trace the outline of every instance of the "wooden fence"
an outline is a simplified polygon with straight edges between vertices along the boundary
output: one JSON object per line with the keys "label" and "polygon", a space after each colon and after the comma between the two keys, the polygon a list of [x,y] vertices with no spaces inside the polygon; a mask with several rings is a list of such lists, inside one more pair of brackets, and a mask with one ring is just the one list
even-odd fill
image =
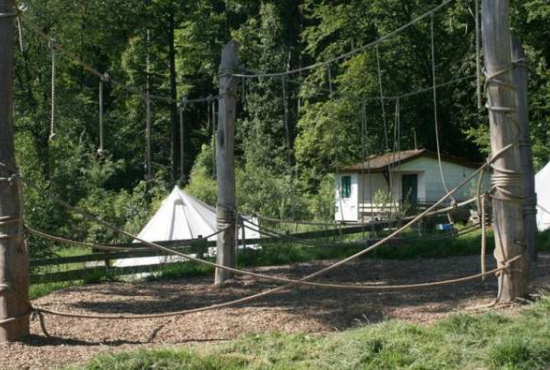
{"label": "wooden fence", "polygon": [[[128,243],[124,244],[108,245],[113,247],[126,248],[128,251],[96,253],[78,256],[40,259],[30,260],[30,267],[35,272],[31,274],[30,279],[32,284],[83,280],[90,276],[98,274],[110,274],[119,276],[160,271],[175,265],[180,265],[181,262],[162,262],[140,266],[128,266],[122,267],[110,266],[112,261],[132,258],[162,256],[167,256],[171,254],[155,250],[142,250],[148,246],[141,243]],[[286,238],[277,238],[267,237],[256,239],[250,239],[238,243],[249,245],[257,245],[279,243],[293,243],[292,238],[307,239],[315,239],[336,237],[361,233],[365,231],[380,230],[388,226],[387,221],[375,222],[368,225],[352,226],[343,226],[339,228],[288,234]],[[216,241],[209,241],[205,239],[195,239],[193,240],[184,240],[156,242],[156,244],[172,248],[182,253],[202,256],[208,254],[208,248],[216,245]],[[89,264],[89,267],[69,269],[71,264]],[[52,272],[53,267],[61,271]],[[40,272],[40,268],[46,268],[44,272]]]}

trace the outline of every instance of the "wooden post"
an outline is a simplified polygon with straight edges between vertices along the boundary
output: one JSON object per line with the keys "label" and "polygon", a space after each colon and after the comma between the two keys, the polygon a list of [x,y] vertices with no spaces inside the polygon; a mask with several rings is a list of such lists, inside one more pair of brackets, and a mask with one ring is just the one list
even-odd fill
{"label": "wooden post", "polygon": [[[238,80],[231,75],[236,69],[238,64],[238,53],[240,45],[236,41],[231,41],[223,48],[220,69],[220,94],[218,114],[218,127],[216,147],[216,167],[218,191],[217,208],[217,224],[218,230],[224,230],[218,234],[217,243],[217,263],[224,266],[235,267],[236,248],[235,187],[234,152],[234,125],[236,114],[236,104]],[[215,285],[221,285],[233,277],[232,273],[216,268]]]}
{"label": "wooden post", "polygon": [[521,155],[521,165],[523,172],[524,202],[524,211],[523,209],[527,249],[530,260],[537,261],[537,253],[535,243],[536,236],[538,231],[536,221],[537,207],[537,199],[535,189],[534,167],[529,130],[528,89],[528,68],[525,53],[520,39],[514,36],[512,38],[512,60],[514,64],[514,70],[513,75],[516,88],[516,102],[521,135],[520,151]]}
{"label": "wooden post", "polygon": [[493,217],[496,247],[494,254],[499,267],[507,266],[509,260],[519,255],[525,256],[514,262],[499,275],[499,301],[508,303],[516,298],[525,298],[528,293],[528,259],[526,252],[522,197],[523,193],[523,182],[521,168],[520,146],[518,140],[520,133],[517,117],[516,101],[512,67],[511,38],[509,23],[509,0],[484,0],[482,15],[482,34],[487,82],[488,106],[490,119],[491,149],[494,156],[508,145],[513,144],[511,149],[496,157],[492,163],[493,167],[492,182],[494,188],[493,197]]}
{"label": "wooden post", "polygon": [[10,170],[15,167],[12,116],[13,92],[13,19],[15,15],[12,0],[0,0],[0,162],[6,165],[11,169],[0,166],[0,342],[17,340],[29,334],[29,320],[28,291],[29,285],[28,258],[23,235],[22,213],[19,190],[19,181]]}

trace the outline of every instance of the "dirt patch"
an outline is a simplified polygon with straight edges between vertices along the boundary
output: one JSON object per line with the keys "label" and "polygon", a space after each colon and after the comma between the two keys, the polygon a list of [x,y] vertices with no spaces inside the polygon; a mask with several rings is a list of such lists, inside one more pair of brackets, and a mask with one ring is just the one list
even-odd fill
{"label": "dirt patch", "polygon": [[[46,325],[52,337],[48,339],[43,336],[36,321],[32,322],[30,337],[22,343],[0,345],[0,369],[43,369],[84,362],[100,352],[185,344],[201,345],[238,338],[246,334],[272,331],[295,332],[322,332],[347,329],[352,327],[394,318],[411,322],[428,324],[458,311],[488,303],[496,296],[497,284],[494,277],[483,282],[475,281],[464,284],[419,290],[379,292],[346,291],[303,288],[286,291],[242,306],[172,318],[141,320],[86,320],[46,316]],[[39,305],[61,311],[82,312],[98,314],[143,314],[168,312],[210,305],[246,296],[276,286],[268,283],[258,283],[248,278],[239,278],[231,285],[222,289],[213,288],[211,278],[190,278],[178,281],[142,283],[116,283],[84,286],[59,291],[35,301]],[[472,256],[432,260],[397,261],[365,260],[352,263],[322,277],[325,282],[354,283],[406,284],[449,279],[478,273],[480,266],[479,257]],[[330,261],[283,266],[258,268],[262,273],[294,278],[298,278],[328,265]],[[550,276],[550,255],[540,255],[540,260],[534,270],[532,287],[534,291],[546,285]],[[518,308],[500,308],[500,312],[513,313]],[[487,269],[495,267],[490,257]]]}

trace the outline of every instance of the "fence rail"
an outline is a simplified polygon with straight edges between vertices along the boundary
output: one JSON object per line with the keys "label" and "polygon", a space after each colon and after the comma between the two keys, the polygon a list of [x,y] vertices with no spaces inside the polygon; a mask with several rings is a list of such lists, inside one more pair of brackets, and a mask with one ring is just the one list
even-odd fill
{"label": "fence rail", "polygon": [[[31,283],[37,284],[56,282],[83,280],[92,275],[101,273],[119,275],[127,275],[148,272],[157,272],[174,265],[180,264],[182,262],[171,262],[157,263],[141,266],[127,266],[123,267],[109,266],[111,261],[144,257],[168,256],[171,254],[155,250],[141,250],[148,245],[141,243],[108,244],[108,246],[128,249],[128,251],[96,253],[77,256],[40,259],[30,260],[31,269],[38,269],[46,267],[61,266],[73,264],[88,263],[90,267],[74,269],[66,271],[46,272],[38,272],[30,275]],[[379,221],[363,225],[342,226],[337,228],[288,234],[290,238],[313,239],[336,237],[361,233],[365,231],[381,230],[389,226],[388,221]],[[211,241],[203,239],[164,241],[155,243],[164,246],[173,248],[180,252],[188,254],[204,255],[208,253],[208,248],[216,245],[216,241]],[[293,243],[290,239],[275,239],[271,237],[264,237],[257,239],[246,239],[238,244],[254,245],[271,244],[275,243],[288,242]],[[98,266],[93,262],[103,262],[104,266]]]}

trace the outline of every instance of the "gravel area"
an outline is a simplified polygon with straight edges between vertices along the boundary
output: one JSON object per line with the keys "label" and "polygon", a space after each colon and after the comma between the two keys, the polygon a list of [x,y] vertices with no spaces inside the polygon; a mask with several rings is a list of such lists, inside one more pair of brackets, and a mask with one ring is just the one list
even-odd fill
{"label": "gravel area", "polygon": [[[494,277],[483,282],[475,281],[464,284],[420,290],[377,292],[345,291],[301,288],[284,292],[241,306],[171,318],[140,320],[88,320],[46,316],[46,326],[52,338],[44,338],[37,321],[33,321],[31,328],[32,335],[22,343],[0,344],[0,369],[50,369],[71,364],[82,363],[101,352],[150,348],[165,345],[203,345],[238,338],[246,334],[274,331],[291,332],[323,332],[341,330],[393,318],[411,322],[428,324],[456,312],[488,303],[496,296],[497,285]],[[168,312],[204,306],[239,298],[276,286],[268,283],[258,283],[248,278],[238,278],[230,285],[221,289],[213,287],[211,278],[189,278],[184,280],[143,283],[114,283],[76,287],[56,292],[34,301],[39,305],[57,310],[103,314],[144,314]],[[362,260],[333,271],[323,278],[326,282],[352,283],[356,282],[390,284],[404,284],[449,279],[478,273],[480,264],[478,256],[430,260],[398,261],[376,260]],[[256,268],[263,273],[298,278],[328,265],[331,261],[284,266]],[[533,274],[533,291],[546,286],[550,273],[550,255],[543,254]],[[513,313],[518,307],[498,308],[504,313]],[[492,258],[488,258],[488,269],[495,267]]]}

